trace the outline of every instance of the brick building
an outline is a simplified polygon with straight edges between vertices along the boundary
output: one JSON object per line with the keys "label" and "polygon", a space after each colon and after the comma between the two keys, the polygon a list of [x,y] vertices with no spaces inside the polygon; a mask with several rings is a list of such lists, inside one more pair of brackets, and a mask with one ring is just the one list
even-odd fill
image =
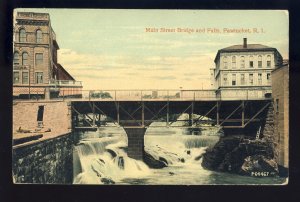
{"label": "brick building", "polygon": [[285,64],[277,68],[272,71],[272,94],[274,106],[274,134],[276,145],[276,157],[278,164],[284,167],[284,168],[288,168],[289,163],[288,160],[288,156],[289,134],[289,64]]}
{"label": "brick building", "polygon": [[13,46],[14,50],[13,54],[13,93],[15,98],[37,98],[35,97],[45,98],[65,96],[75,96],[77,97],[81,95],[82,84],[74,79],[58,62],[57,53],[59,46],[57,42],[55,33],[52,28],[49,14],[45,13],[22,12],[18,12],[15,18],[13,36]]}
{"label": "brick building", "polygon": [[215,63],[215,69],[210,69],[212,87],[217,90],[217,96],[224,98],[228,97],[255,98],[263,98],[271,95],[271,71],[282,64],[282,55],[274,48],[259,44],[247,44],[247,38],[244,38],[243,44],[239,45],[235,45],[218,50],[217,54],[214,61]]}

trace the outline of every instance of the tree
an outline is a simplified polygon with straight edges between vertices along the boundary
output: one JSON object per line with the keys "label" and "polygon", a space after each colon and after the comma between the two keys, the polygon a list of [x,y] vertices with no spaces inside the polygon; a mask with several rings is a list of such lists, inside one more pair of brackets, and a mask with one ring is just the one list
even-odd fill
{"label": "tree", "polygon": [[92,92],[90,96],[92,97],[90,98],[100,98],[104,99],[108,98],[112,98],[113,97],[109,94],[111,93],[105,92],[101,92],[103,91],[99,92]]}

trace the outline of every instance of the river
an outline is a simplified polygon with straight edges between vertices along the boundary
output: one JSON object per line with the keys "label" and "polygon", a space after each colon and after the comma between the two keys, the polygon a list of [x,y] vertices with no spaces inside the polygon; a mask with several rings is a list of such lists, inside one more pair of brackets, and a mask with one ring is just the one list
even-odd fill
{"label": "river", "polygon": [[187,133],[186,130],[179,128],[150,128],[146,131],[145,138],[145,151],[152,155],[155,159],[162,158],[169,166],[159,169],[151,169],[145,163],[129,158],[126,153],[127,141],[127,137],[125,132],[122,128],[114,127],[104,127],[96,131],[92,131],[78,132],[80,140],[74,149],[73,155],[74,173],[73,184],[107,184],[114,183],[118,185],[202,185],[225,184],[282,184],[286,178],[272,177],[253,177],[212,171],[202,168],[201,163],[202,160],[201,155],[205,152],[206,148],[212,146],[219,140],[220,136],[217,128],[209,128],[196,135]]}

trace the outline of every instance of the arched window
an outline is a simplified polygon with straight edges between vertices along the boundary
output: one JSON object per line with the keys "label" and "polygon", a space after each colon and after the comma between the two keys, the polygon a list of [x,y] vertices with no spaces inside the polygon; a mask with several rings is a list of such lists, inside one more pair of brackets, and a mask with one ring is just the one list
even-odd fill
{"label": "arched window", "polygon": [[41,30],[37,30],[36,33],[36,42],[38,43],[42,43],[43,36],[42,35],[42,31]]}
{"label": "arched window", "polygon": [[13,64],[18,65],[19,65],[19,54],[20,53],[16,52],[14,54],[13,60]]}
{"label": "arched window", "polygon": [[23,29],[20,29],[19,34],[19,41],[22,42],[26,42],[26,33],[25,29],[21,28]]}
{"label": "arched window", "polygon": [[267,57],[267,67],[271,67],[271,56],[269,54]]}
{"label": "arched window", "polygon": [[22,65],[28,65],[28,53],[26,52],[25,51],[22,55]]}
{"label": "arched window", "polygon": [[233,56],[232,59],[232,68],[236,68],[236,56]]}
{"label": "arched window", "polygon": [[250,56],[249,61],[249,67],[252,68],[254,67],[253,60],[253,56]]}
{"label": "arched window", "polygon": [[241,56],[241,68],[245,68],[245,57],[243,56]]}
{"label": "arched window", "polygon": [[258,57],[258,68],[262,68],[262,56],[260,54]]}
{"label": "arched window", "polygon": [[223,59],[224,70],[225,69],[227,69],[227,59],[226,55]]}

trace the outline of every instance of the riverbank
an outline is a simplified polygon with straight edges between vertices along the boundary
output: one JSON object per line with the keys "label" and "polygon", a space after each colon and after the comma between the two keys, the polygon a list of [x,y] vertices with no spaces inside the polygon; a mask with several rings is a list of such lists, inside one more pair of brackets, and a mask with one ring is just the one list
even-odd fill
{"label": "riverbank", "polygon": [[213,148],[209,148],[203,156],[202,166],[206,169],[217,171],[232,173],[243,175],[262,177],[265,176],[276,176],[280,175],[278,166],[274,158],[274,151],[273,144],[269,142],[264,139],[256,139],[246,136],[230,136],[221,138],[217,144]]}

